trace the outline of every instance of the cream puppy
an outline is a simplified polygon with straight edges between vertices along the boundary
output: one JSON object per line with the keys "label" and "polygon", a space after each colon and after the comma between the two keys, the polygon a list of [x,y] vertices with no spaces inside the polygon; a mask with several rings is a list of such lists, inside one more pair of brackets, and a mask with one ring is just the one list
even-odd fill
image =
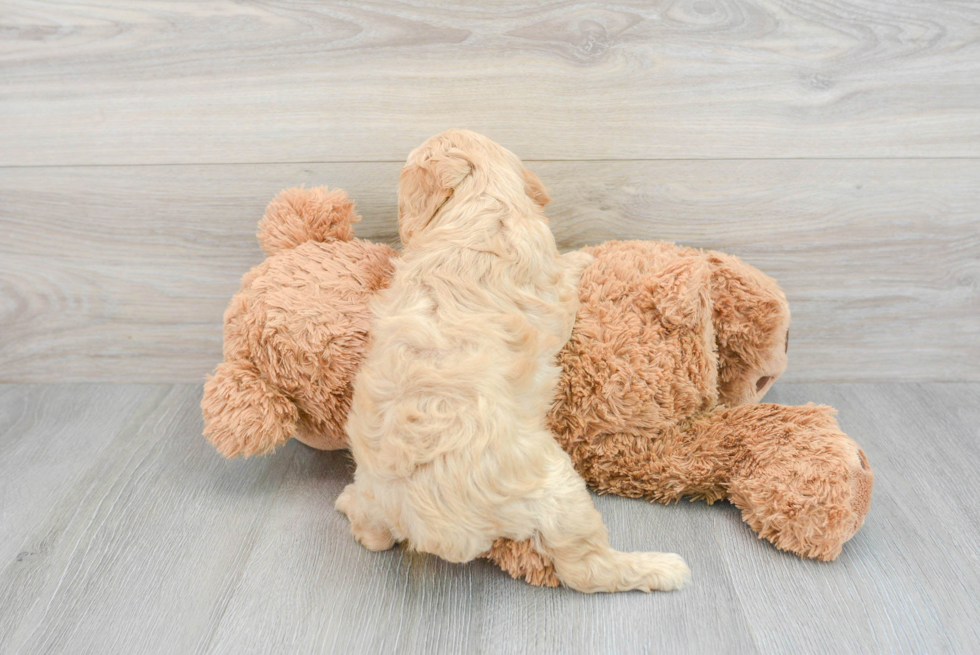
{"label": "cream puppy", "polygon": [[577,309],[579,276],[592,257],[580,252],[560,256],[541,207],[549,200],[538,179],[509,151],[473,132],[451,130],[432,138],[410,154],[399,181],[399,220],[403,249],[391,286],[374,301],[373,342],[356,378],[346,433],[357,466],[354,478],[335,505],[350,518],[352,534],[368,549],[384,550],[403,540],[412,548],[455,562],[468,562],[490,549],[495,539],[532,540],[536,548],[550,557],[562,582],[582,592],[677,589],[689,576],[688,568],[677,554],[623,553],[611,549],[605,526],[572,462],[547,429],[545,420],[559,372],[554,359],[570,336]]}

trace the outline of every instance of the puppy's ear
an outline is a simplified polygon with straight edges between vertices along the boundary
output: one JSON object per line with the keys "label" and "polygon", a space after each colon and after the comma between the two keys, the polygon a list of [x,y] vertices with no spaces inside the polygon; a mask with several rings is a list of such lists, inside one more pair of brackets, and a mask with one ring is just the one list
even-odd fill
{"label": "puppy's ear", "polygon": [[525,192],[531,199],[541,207],[544,207],[551,199],[545,187],[538,177],[532,172],[525,168],[524,173]]}
{"label": "puppy's ear", "polygon": [[417,163],[407,165],[401,170],[398,187],[399,234],[404,245],[410,238],[425,228],[445,202],[452,196],[455,189],[472,171],[472,164],[462,151],[456,148],[452,148],[444,152],[435,154]]}

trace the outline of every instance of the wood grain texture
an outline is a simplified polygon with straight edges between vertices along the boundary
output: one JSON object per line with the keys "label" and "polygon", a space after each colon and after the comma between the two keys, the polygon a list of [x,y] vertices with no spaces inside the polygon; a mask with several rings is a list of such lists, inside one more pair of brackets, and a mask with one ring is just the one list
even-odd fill
{"label": "wood grain texture", "polygon": [[[779,279],[788,296],[794,316],[788,380],[980,379],[980,160],[755,161],[649,162],[528,162],[552,189],[551,224],[562,249],[618,238],[661,239],[734,253]],[[327,184],[347,188],[364,216],[358,235],[391,243],[396,239],[395,198],[398,164],[355,164],[77,167],[0,169],[0,310],[0,380],[27,382],[74,381],[194,382],[221,360],[221,316],[243,273],[263,259],[253,233],[266,204],[282,186]]]}
{"label": "wood grain texture", "polygon": [[[24,549],[24,539],[40,530],[49,516],[47,512],[78,487],[81,478],[103,457],[127,422],[155,397],[153,390],[139,386],[114,387],[100,386],[66,387],[43,385],[0,386],[0,535],[0,562],[23,561],[45,553]],[[41,545],[44,552],[55,535],[46,535]]]}
{"label": "wood grain texture", "polygon": [[[200,387],[86,387],[60,386],[31,403],[33,423],[18,440],[48,447],[49,464],[23,459],[7,484],[15,488],[37,486],[40,478],[60,490],[21,498],[19,512],[32,511],[38,517],[29,535],[17,535],[22,555],[3,558],[0,571],[0,651],[12,653],[86,652],[191,652],[204,646],[220,621],[290,460],[290,455],[250,462],[224,463],[201,436]],[[72,465],[75,453],[52,436],[49,426],[58,415],[73,422],[79,440],[124,420],[123,427],[100,439],[105,444],[74,481],[62,482],[62,473]],[[134,399],[141,401],[136,410],[128,409]],[[120,418],[112,410],[123,410]]]}
{"label": "wood grain texture", "polygon": [[606,6],[590,2],[409,4],[389,0],[313,3],[291,0],[276,2],[140,3],[112,0],[95,3],[6,0],[0,44],[2,165],[398,161],[425,137],[451,126],[467,127],[487,134],[529,159],[608,159],[811,157],[977,157],[980,153],[977,80],[980,76],[980,9],[973,3],[893,0],[829,1],[686,0],[652,3],[630,0]]}
{"label": "wood grain texture", "polygon": [[[615,546],[625,549],[666,549],[685,555],[694,572],[691,585],[676,593],[585,595],[562,589],[537,589],[515,581],[483,561],[460,566],[400,549],[375,554],[357,546],[332,501],[352,476],[346,454],[316,452],[294,442],[267,458],[230,462],[219,459],[200,435],[197,385],[104,385],[0,386],[0,454],[11,459],[0,489],[42,488],[35,478],[49,481],[56,491],[19,496],[15,516],[36,515],[37,520],[15,522],[20,553],[5,549],[0,560],[0,653],[84,652],[225,653],[254,652],[705,653],[977,652],[980,645],[980,511],[972,501],[980,492],[974,469],[980,453],[980,384],[776,384],[766,400],[785,403],[826,402],[839,407],[841,426],[860,442],[876,472],[874,499],[865,526],[834,563],[803,561],[755,538],[731,505],[691,503],[663,506],[614,497],[596,497]],[[70,444],[70,435],[98,445],[87,458]],[[41,457],[33,443],[49,445],[47,463]]]}

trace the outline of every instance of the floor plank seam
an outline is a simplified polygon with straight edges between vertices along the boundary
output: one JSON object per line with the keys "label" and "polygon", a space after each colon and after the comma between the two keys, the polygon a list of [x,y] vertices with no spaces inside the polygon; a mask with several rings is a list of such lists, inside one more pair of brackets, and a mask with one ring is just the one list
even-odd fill
{"label": "floor plank seam", "polygon": [[[952,156],[904,156],[878,157],[845,156],[835,157],[706,157],[686,158],[682,157],[642,158],[588,158],[582,159],[560,158],[526,158],[522,160],[527,163],[630,163],[657,162],[749,162],[782,161],[818,162],[825,161],[887,161],[891,162],[906,161],[980,161],[980,154],[971,156],[956,155]],[[82,168],[114,168],[195,167],[289,165],[400,165],[405,163],[403,159],[384,159],[380,160],[293,160],[175,162],[143,163],[78,163],[56,164],[0,164],[0,170],[55,169]]]}

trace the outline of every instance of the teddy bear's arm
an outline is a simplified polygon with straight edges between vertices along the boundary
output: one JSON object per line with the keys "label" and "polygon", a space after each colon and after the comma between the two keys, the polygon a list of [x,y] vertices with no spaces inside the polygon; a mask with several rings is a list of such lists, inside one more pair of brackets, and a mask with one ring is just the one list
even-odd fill
{"label": "teddy bear's arm", "polygon": [[794,406],[755,404],[732,408],[720,407],[657,434],[640,437],[622,434],[597,436],[588,440],[578,440],[569,453],[585,480],[597,491],[666,502],[687,498],[714,501],[727,498],[740,510],[748,526],[778,547],[803,556],[827,561],[836,558],[845,542],[860,529],[869,508],[874,474],[858,445],[839,429],[832,408],[812,405]]}
{"label": "teddy bear's arm", "polygon": [[840,554],[843,545],[860,529],[869,510],[874,476],[865,454],[853,440],[840,430],[833,408],[811,404],[801,406],[761,404],[716,410],[709,433],[731,444],[736,453],[727,487],[729,500],[742,511],[743,520],[756,532],[782,550],[825,561],[833,560]]}

